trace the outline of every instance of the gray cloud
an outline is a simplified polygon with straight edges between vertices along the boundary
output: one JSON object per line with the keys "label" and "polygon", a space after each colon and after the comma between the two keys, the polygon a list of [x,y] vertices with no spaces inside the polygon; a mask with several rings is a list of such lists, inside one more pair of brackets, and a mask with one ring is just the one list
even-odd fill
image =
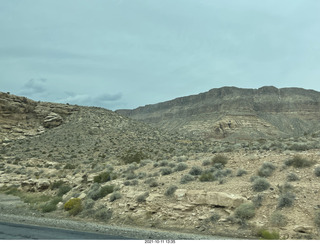
{"label": "gray cloud", "polygon": [[77,94],[73,92],[66,92],[67,97],[66,97],[59,99],[59,102],[74,104],[80,105],[93,106],[97,106],[106,107],[106,105],[112,105],[112,103],[118,102],[122,99],[122,95],[121,93],[113,94],[104,93],[99,95],[93,96],[89,94]]}
{"label": "gray cloud", "polygon": [[47,80],[43,78],[38,78],[40,79],[31,79],[23,85],[23,86],[20,92],[18,92],[22,95],[31,96],[38,95],[42,94],[46,92],[46,82]]}

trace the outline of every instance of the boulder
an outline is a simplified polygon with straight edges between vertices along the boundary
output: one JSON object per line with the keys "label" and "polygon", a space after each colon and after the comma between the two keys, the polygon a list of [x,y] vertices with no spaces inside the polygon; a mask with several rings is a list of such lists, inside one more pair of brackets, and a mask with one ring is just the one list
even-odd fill
{"label": "boulder", "polygon": [[235,208],[242,204],[243,203],[248,202],[246,198],[242,196],[234,194],[222,192],[207,192],[203,190],[195,190],[177,189],[175,193],[175,196],[178,201],[184,200],[194,205],[208,205],[224,207],[229,208]]}
{"label": "boulder", "polygon": [[63,120],[61,116],[55,113],[52,112],[44,118],[43,125],[46,128],[53,128],[58,126],[62,124]]}
{"label": "boulder", "polygon": [[304,233],[311,234],[313,231],[313,227],[311,226],[304,226],[298,225],[293,228],[293,229],[295,232]]}
{"label": "boulder", "polygon": [[39,181],[38,179],[37,185],[36,183],[37,188],[39,191],[43,191],[49,188],[50,186],[50,181],[44,179],[40,179]]}
{"label": "boulder", "polygon": [[243,203],[247,202],[247,199],[239,195],[231,194],[232,193],[218,192],[207,192],[206,198],[208,206],[209,205],[220,206],[222,207],[235,208],[242,204]]}

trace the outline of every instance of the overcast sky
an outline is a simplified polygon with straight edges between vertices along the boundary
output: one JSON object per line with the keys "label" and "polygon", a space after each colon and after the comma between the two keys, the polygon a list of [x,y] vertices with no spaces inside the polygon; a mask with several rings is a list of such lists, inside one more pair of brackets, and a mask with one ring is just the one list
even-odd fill
{"label": "overcast sky", "polygon": [[0,91],[26,96],[35,100],[58,102],[84,105],[101,106],[109,109],[130,108],[161,102],[183,96],[195,94],[224,86],[235,86],[245,88],[257,88],[267,85],[273,85],[277,87],[301,87],[320,91],[320,0],[314,0],[123,0],[0,0]]}

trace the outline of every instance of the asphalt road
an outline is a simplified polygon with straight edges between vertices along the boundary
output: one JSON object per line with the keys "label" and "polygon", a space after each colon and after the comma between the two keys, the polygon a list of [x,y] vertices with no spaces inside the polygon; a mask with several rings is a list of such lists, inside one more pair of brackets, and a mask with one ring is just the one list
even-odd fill
{"label": "asphalt road", "polygon": [[85,232],[76,231],[63,229],[44,227],[31,225],[17,224],[5,222],[0,222],[0,240],[131,240],[127,238],[119,236],[110,235]]}

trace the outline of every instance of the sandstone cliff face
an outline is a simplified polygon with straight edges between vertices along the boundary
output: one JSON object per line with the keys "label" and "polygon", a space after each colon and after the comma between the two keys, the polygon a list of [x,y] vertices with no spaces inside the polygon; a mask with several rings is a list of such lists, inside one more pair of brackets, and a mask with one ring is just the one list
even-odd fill
{"label": "sandstone cliff face", "polygon": [[177,130],[186,134],[198,136],[206,138],[227,138],[249,139],[252,137],[297,136],[307,133],[311,133],[320,129],[318,122],[320,115],[320,93],[312,90],[308,90],[297,88],[286,88],[280,89],[273,87],[264,87],[257,89],[242,89],[234,87],[225,87],[217,89],[213,89],[207,92],[196,95],[178,98],[170,101],[153,105],[149,105],[132,110],[118,110],[117,112],[123,115],[155,125],[168,130]]}

